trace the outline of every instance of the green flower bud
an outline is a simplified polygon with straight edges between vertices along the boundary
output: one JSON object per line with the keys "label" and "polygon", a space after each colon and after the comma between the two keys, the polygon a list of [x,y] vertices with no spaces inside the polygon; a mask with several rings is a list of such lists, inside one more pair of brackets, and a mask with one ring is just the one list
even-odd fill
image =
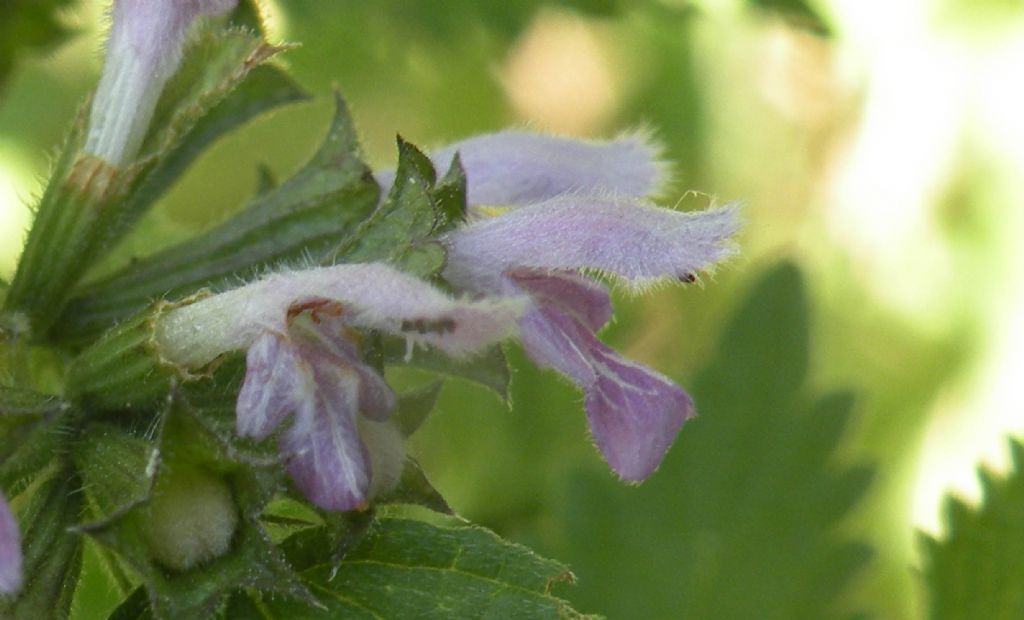
{"label": "green flower bud", "polygon": [[238,510],[229,487],[223,477],[192,466],[180,465],[168,468],[156,487],[140,524],[152,557],[164,567],[177,571],[186,571],[228,553],[239,519]]}

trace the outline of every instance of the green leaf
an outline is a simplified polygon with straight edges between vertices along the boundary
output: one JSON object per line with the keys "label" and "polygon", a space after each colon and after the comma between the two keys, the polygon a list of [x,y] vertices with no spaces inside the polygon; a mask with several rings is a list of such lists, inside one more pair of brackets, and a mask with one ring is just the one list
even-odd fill
{"label": "green leaf", "polygon": [[833,31],[815,8],[806,0],[748,0],[750,5],[760,10],[777,13],[801,27],[822,36],[831,36]]}
{"label": "green leaf", "polygon": [[445,176],[436,186],[432,196],[436,204],[438,218],[435,228],[435,232],[442,232],[450,230],[465,220],[467,208],[467,181],[460,154],[456,153]]}
{"label": "green leaf", "polygon": [[[229,593],[239,588],[253,587],[307,601],[313,600],[259,524],[258,517],[267,501],[280,484],[280,468],[257,468],[230,460],[221,452],[219,442],[201,427],[184,405],[174,405],[166,416],[165,428],[143,434],[107,424],[91,426],[74,456],[96,519],[77,527],[113,552],[141,578],[146,589],[149,606],[154,618],[206,618],[216,610]],[[151,500],[170,476],[187,468],[220,477],[227,483],[239,513],[239,521],[226,554],[184,571],[165,568],[154,559],[146,535]],[[129,613],[134,604],[129,601],[118,613]]]}
{"label": "green leaf", "polygon": [[59,22],[58,13],[72,4],[72,0],[6,0],[0,4],[0,94],[2,94],[5,81],[19,57],[28,52],[37,52],[52,49],[68,38],[71,32]]}
{"label": "green leaf", "polygon": [[979,470],[983,499],[979,506],[971,508],[953,496],[948,497],[946,503],[947,535],[940,539],[921,536],[925,567],[923,575],[927,587],[931,618],[938,620],[975,619],[1009,620],[1024,617],[1024,482],[1024,444],[1011,438],[1009,445],[1012,458],[1012,470],[1002,479],[983,469]]}
{"label": "green leaf", "polygon": [[0,616],[7,618],[41,620],[62,620],[68,617],[81,563],[82,545],[81,537],[67,530],[79,517],[82,496],[78,491],[80,483],[71,471],[65,469],[57,472],[34,492],[26,508],[18,516],[22,537],[25,583],[16,599],[0,599]]}
{"label": "green leaf", "polygon": [[436,275],[445,265],[446,251],[435,236],[454,225],[465,211],[465,175],[458,160],[453,161],[453,166],[442,182],[435,188],[435,170],[429,158],[412,145],[398,137],[399,158],[394,185],[386,199],[364,223],[358,231],[331,256],[332,263],[388,262],[403,270],[425,277]]}
{"label": "green leaf", "polygon": [[89,336],[145,307],[153,299],[163,297],[178,299],[205,287],[217,288],[232,285],[242,278],[251,278],[271,266],[317,261],[336,248],[376,206],[379,190],[369,170],[359,158],[356,134],[344,102],[339,96],[334,120],[322,145],[310,162],[284,183],[256,197],[246,209],[203,235],[140,260],[123,270],[85,288],[69,304],[60,324],[61,337],[77,339]]}
{"label": "green leaf", "polygon": [[559,555],[569,560],[582,579],[577,604],[606,611],[611,617],[676,618],[681,609],[693,618],[821,618],[841,616],[841,593],[871,556],[868,546],[846,540],[838,525],[863,496],[873,476],[870,469],[837,463],[835,456],[853,413],[854,398],[842,392],[813,397],[808,387],[809,309],[802,278],[795,266],[785,264],[764,274],[727,326],[713,360],[692,385],[699,416],[686,424],[658,472],[639,488],[625,487],[608,476],[580,475],[573,481],[564,505],[568,547]]}
{"label": "green leaf", "polygon": [[564,565],[538,556],[526,548],[502,540],[492,532],[457,519],[437,515],[431,523],[407,518],[385,517],[376,520],[364,538],[351,549],[335,572],[327,558],[303,571],[303,578],[325,608],[315,609],[278,598],[258,601],[256,605],[264,612],[263,618],[302,620],[341,618],[382,620],[414,618],[446,620],[452,618],[502,618],[535,619],[583,618],[565,602],[552,594],[554,583],[573,581],[573,576]]}

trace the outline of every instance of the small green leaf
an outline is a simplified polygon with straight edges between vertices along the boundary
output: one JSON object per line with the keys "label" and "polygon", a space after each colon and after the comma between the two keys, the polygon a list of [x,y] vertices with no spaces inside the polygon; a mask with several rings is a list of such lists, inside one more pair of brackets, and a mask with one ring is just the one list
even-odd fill
{"label": "small green leaf", "polygon": [[388,262],[403,270],[425,277],[433,276],[443,268],[446,258],[446,251],[435,236],[456,222],[457,216],[465,210],[465,176],[457,161],[442,184],[435,189],[435,170],[429,158],[412,145],[398,137],[399,158],[394,185],[386,199],[363,224],[360,229],[331,256],[331,263]]}
{"label": "small green leaf", "polygon": [[27,51],[43,51],[52,49],[68,38],[71,33],[58,19],[59,12],[71,4],[73,0],[6,0],[0,4],[0,93],[2,93],[5,80],[18,58]]}
{"label": "small green leaf", "polygon": [[325,608],[319,610],[281,599],[259,601],[259,608],[266,611],[264,618],[303,620],[341,618],[381,620],[475,618],[559,619],[584,618],[551,592],[557,582],[572,582],[574,578],[564,565],[538,556],[526,548],[505,541],[489,531],[457,519],[436,515],[431,523],[407,518],[385,517],[376,520],[366,535],[345,556],[336,573],[328,560],[303,570],[303,578]]}
{"label": "small green leaf", "polygon": [[68,615],[81,564],[82,542],[79,536],[69,531],[69,527],[78,520],[81,503],[80,484],[72,471],[65,469],[57,472],[33,492],[26,508],[17,516],[22,532],[25,584],[16,599],[0,599],[0,616],[7,618],[41,620],[65,620]]}
{"label": "small green leaf", "polygon": [[216,228],[185,243],[147,257],[112,275],[83,289],[68,306],[60,325],[62,337],[76,339],[86,337],[136,312],[158,297],[178,299],[205,287],[217,288],[234,284],[241,278],[251,278],[270,266],[318,260],[334,249],[376,206],[379,190],[369,170],[359,158],[355,130],[343,100],[338,96],[335,118],[322,145],[309,163],[288,180],[268,192],[258,195],[248,207]]}
{"label": "small green leaf", "polygon": [[751,6],[765,11],[774,12],[791,21],[796,25],[822,36],[831,36],[831,29],[816,9],[806,0],[748,0]]}
{"label": "small green leaf", "polygon": [[456,153],[445,176],[437,185],[433,193],[439,216],[434,231],[438,233],[452,229],[465,220],[467,207],[467,181],[460,154]]}
{"label": "small green leaf", "polygon": [[969,507],[954,497],[947,498],[946,508],[947,534],[941,539],[922,536],[925,569],[923,575],[927,587],[930,607],[929,617],[936,620],[1015,619],[1024,617],[1024,482],[1024,444],[1011,438],[1012,471],[1005,477],[1000,479],[983,469],[979,469],[983,498],[979,507]]}

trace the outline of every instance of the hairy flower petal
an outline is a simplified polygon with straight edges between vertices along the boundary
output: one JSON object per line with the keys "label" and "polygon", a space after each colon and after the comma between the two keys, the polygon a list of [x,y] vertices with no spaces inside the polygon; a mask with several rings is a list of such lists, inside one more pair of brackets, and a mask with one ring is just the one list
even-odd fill
{"label": "hairy flower petal", "polygon": [[444,276],[455,284],[472,290],[502,292],[504,273],[515,268],[531,268],[537,270],[588,270],[615,275],[629,283],[639,285],[667,278],[690,280],[695,272],[733,253],[727,241],[738,229],[737,208],[730,206],[698,212],[679,212],[613,196],[567,195],[467,225],[445,236],[450,255]]}
{"label": "hairy flower petal", "polygon": [[113,21],[108,43],[104,70],[92,106],[88,133],[84,150],[115,165],[127,163],[134,156],[142,142],[163,87],[180,63],[182,47],[189,27],[195,18],[201,15],[222,14],[234,7],[237,0],[115,0],[113,7]]}
{"label": "hairy flower petal", "polygon": [[665,377],[646,367],[623,358],[603,343],[581,322],[555,309],[549,307],[534,309],[522,319],[522,342],[528,354],[539,366],[552,368],[565,374],[585,392],[585,409],[594,439],[609,465],[623,479],[637,482],[647,478],[657,467],[685,421],[694,414],[693,402],[686,392]]}
{"label": "hairy flower petal", "polygon": [[371,419],[381,421],[386,420],[397,406],[398,400],[397,396],[377,370],[362,361],[356,342],[357,335],[346,325],[343,316],[326,316],[311,320],[299,320],[293,323],[290,330],[293,339],[298,343],[307,358],[320,358],[317,363],[349,367],[355,372],[358,378],[358,409],[361,414]]}
{"label": "hairy flower petal", "polygon": [[13,594],[19,590],[23,581],[22,566],[22,556],[19,531],[17,522],[4,498],[0,495],[0,594]]}
{"label": "hairy flower petal", "polygon": [[269,436],[286,417],[296,409],[299,397],[305,390],[304,384],[309,373],[298,356],[294,346],[277,333],[268,332],[259,336],[247,352],[245,380],[239,394],[236,407],[236,425],[238,435],[262,440]]}
{"label": "hairy flower petal", "polygon": [[191,368],[201,367],[224,352],[247,349],[260,335],[268,331],[287,334],[289,317],[302,309],[323,307],[339,315],[347,325],[376,329],[435,346],[451,355],[469,354],[514,334],[517,319],[525,309],[525,300],[513,298],[470,300],[456,300],[421,280],[382,263],[340,265],[274,274],[252,283],[169,311],[158,321],[156,337],[163,355],[169,360]]}
{"label": "hairy flower petal", "polygon": [[556,308],[579,321],[590,330],[594,332],[598,331],[612,318],[613,310],[609,293],[602,284],[584,276],[569,272],[546,272],[529,269],[513,269],[508,272],[508,277],[523,291],[529,294],[538,306]]}
{"label": "hairy flower petal", "polygon": [[281,450],[290,458],[288,470],[296,485],[308,499],[325,510],[340,511],[353,510],[365,504],[368,498],[371,474],[368,454],[359,437],[357,426],[359,382],[358,376],[349,368],[337,366],[315,365],[312,371],[313,380],[307,387],[308,392],[301,397],[293,425],[285,432],[281,442]]}
{"label": "hairy flower petal", "polygon": [[[665,180],[665,166],[658,160],[659,150],[641,135],[632,135],[605,142],[594,142],[526,132],[509,130],[470,138],[447,146],[432,153],[431,158],[439,174],[445,174],[457,152],[466,171],[468,203],[472,205],[521,206],[543,201],[567,192],[600,190],[621,195],[642,198],[659,192]],[[376,177],[383,188],[390,187],[394,180],[394,170],[379,172]]]}
{"label": "hairy flower petal", "polygon": [[[295,419],[280,440],[280,451],[289,460],[288,471],[301,491],[317,505],[327,510],[351,510],[366,502],[373,489],[390,486],[394,467],[389,465],[383,475],[389,479],[377,482],[372,462],[391,463],[380,455],[370,454],[361,437],[362,430],[385,421],[397,405],[397,397],[378,372],[360,359],[356,335],[340,316],[304,311],[289,321],[287,336],[270,330],[258,337],[248,351],[246,377],[237,402],[238,434],[263,439],[275,430],[290,413]],[[396,450],[388,444],[389,455]]]}

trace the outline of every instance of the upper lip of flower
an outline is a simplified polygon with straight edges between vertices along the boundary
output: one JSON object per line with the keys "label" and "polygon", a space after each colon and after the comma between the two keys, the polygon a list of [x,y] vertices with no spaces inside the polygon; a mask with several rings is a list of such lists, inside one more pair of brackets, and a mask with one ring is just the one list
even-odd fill
{"label": "upper lip of flower", "polygon": [[172,362],[191,368],[201,367],[224,352],[247,349],[259,335],[268,331],[286,335],[290,313],[307,305],[336,304],[343,309],[345,321],[349,326],[376,329],[437,347],[452,355],[468,355],[514,334],[516,321],[525,309],[525,300],[520,298],[455,299],[415,277],[380,263],[338,265],[273,274],[254,282],[169,311],[158,322],[156,336],[163,356]]}

